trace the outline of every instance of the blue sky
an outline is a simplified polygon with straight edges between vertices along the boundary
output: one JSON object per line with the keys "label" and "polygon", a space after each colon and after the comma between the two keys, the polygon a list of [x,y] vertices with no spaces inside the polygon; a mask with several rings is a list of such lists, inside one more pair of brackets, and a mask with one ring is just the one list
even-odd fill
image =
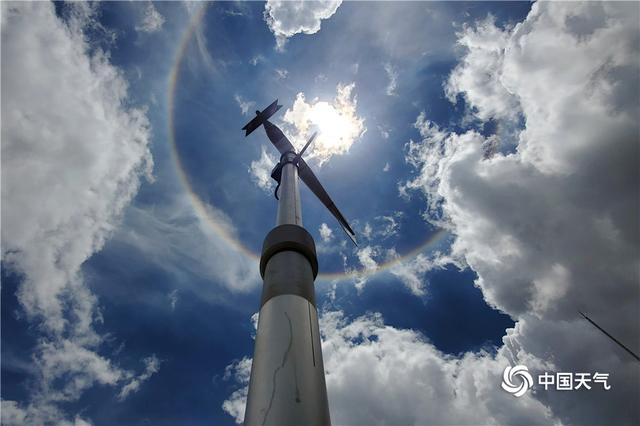
{"label": "blue sky", "polygon": [[[322,183],[355,229],[360,245],[354,248],[331,216],[306,188],[302,188],[303,222],[318,244],[321,274],[316,283],[331,415],[335,424],[638,424],[639,366],[577,314],[582,309],[636,351],[640,350],[638,269],[638,142],[639,82],[638,45],[640,9],[637,4],[490,2],[350,2],[304,3],[270,2],[107,2],[94,4],[2,3],[2,424],[233,424],[241,422],[261,288],[257,257],[264,236],[275,224],[274,182],[262,179],[278,158],[262,129],[245,138],[241,127],[276,98],[283,107],[274,119],[298,146],[316,128],[322,133],[307,157]],[[607,372],[613,389],[566,392],[534,390],[518,399],[500,389],[504,368],[523,363],[533,372]],[[340,119],[340,125],[326,126],[327,111]]]}

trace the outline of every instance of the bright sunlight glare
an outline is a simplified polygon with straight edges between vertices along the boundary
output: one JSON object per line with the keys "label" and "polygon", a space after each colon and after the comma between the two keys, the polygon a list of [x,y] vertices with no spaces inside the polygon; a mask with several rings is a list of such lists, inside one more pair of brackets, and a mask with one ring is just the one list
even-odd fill
{"label": "bright sunlight glare", "polygon": [[286,111],[284,119],[293,143],[297,149],[301,148],[314,131],[318,130],[318,136],[305,157],[314,158],[321,164],[327,161],[334,155],[341,155],[348,152],[352,144],[358,140],[365,132],[364,119],[356,115],[357,100],[354,93],[355,83],[346,86],[338,85],[336,97],[331,103],[315,99],[307,103],[303,93],[298,93],[292,109]]}

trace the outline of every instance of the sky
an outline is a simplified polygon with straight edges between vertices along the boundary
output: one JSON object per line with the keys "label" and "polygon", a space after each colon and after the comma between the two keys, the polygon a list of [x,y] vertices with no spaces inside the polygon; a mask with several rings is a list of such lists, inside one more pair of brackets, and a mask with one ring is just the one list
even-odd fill
{"label": "sky", "polygon": [[[1,2],[1,65],[1,418],[2,424],[188,425],[242,423],[261,291],[258,258],[264,236],[274,226],[277,205],[270,173],[279,156],[261,129],[245,138],[241,127],[276,98],[283,107],[273,118],[299,149],[314,130],[320,133],[305,157],[357,234],[358,246],[353,245],[317,199],[301,185],[303,224],[316,240],[320,269],[315,285],[331,419],[338,425],[640,424],[640,363],[581,317],[581,310],[636,353],[640,353],[640,8],[639,3],[419,2],[268,2],[109,2],[99,3]],[[522,365],[538,380],[544,373],[607,374],[608,385],[592,380],[591,389],[547,390],[538,381],[520,398],[502,389],[509,367]]]}

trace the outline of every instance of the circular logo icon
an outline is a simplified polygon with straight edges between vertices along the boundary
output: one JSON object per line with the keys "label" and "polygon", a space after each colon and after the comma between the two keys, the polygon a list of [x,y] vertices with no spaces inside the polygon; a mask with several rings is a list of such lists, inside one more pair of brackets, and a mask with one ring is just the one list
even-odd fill
{"label": "circular logo icon", "polygon": [[522,365],[517,365],[513,367],[509,366],[505,368],[503,375],[502,388],[516,397],[522,397],[533,385],[533,379],[526,366]]}

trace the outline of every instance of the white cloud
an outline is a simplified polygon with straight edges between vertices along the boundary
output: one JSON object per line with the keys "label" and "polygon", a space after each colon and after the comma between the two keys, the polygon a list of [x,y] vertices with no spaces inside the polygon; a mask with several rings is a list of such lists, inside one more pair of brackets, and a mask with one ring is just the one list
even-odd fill
{"label": "white cloud", "polygon": [[210,302],[220,301],[220,287],[216,286],[201,287],[197,285],[194,276],[217,283],[234,292],[245,292],[256,287],[261,281],[253,260],[248,257],[229,242],[237,239],[237,231],[231,219],[221,211],[209,205],[203,205],[199,213],[192,205],[187,194],[179,194],[162,205],[155,205],[149,208],[132,206],[128,209],[122,226],[114,236],[115,240],[139,251],[137,255],[161,269],[171,274],[179,292],[190,291],[197,294],[201,298]]}
{"label": "white cloud", "polygon": [[322,223],[319,229],[319,232],[323,242],[327,243],[331,241],[334,235],[332,229],[328,227],[327,223]]}
{"label": "white cloud", "polygon": [[[374,217],[371,222],[366,222],[360,233],[363,238],[370,241],[374,239],[381,240],[385,240],[397,236],[401,225],[400,220],[404,213],[400,211],[395,211],[387,215],[382,215]],[[388,164],[387,164],[383,170],[384,172],[388,171]]]}
{"label": "white cloud", "polygon": [[37,406],[31,405],[25,408],[20,407],[15,401],[2,400],[0,403],[0,413],[2,420],[2,424],[8,426],[22,426],[26,424],[56,424],[62,426],[89,426],[92,424],[76,414],[72,421],[62,418],[55,407],[48,405],[41,405]]}
{"label": "white cloud", "polygon": [[228,399],[223,402],[222,409],[234,418],[237,424],[241,424],[244,420],[245,408],[252,363],[252,358],[245,357],[234,362],[226,367],[224,377],[225,380],[233,379],[238,384],[243,387],[233,392]]}
{"label": "white cloud", "polygon": [[261,146],[261,155],[258,160],[252,161],[248,170],[254,183],[260,188],[269,193],[274,187],[274,182],[271,176],[271,172],[274,166],[278,163],[278,159],[266,150],[264,146]]}
{"label": "white cloud", "polygon": [[131,393],[135,393],[139,391],[141,384],[148,380],[151,376],[159,371],[160,361],[154,354],[152,356],[144,359],[145,371],[139,376],[134,378],[122,388],[117,398],[122,401],[128,397]]}
{"label": "white cloud", "polygon": [[[194,29],[193,33],[199,58],[201,62],[205,67],[208,73],[216,71],[214,60],[209,50],[207,40],[205,36],[205,31],[206,19],[199,19],[197,24]],[[209,4],[205,2],[181,2],[192,19],[196,19],[195,16],[200,13],[205,13]]]}
{"label": "white cloud", "polygon": [[159,13],[151,1],[147,3],[147,4],[144,10],[144,14],[142,18],[142,22],[135,26],[136,31],[150,33],[158,31],[161,29],[165,21],[164,17]]}
{"label": "white cloud", "polygon": [[330,18],[336,11],[343,0],[330,0],[321,2],[311,1],[306,1],[268,0],[265,5],[264,18],[269,28],[276,38],[276,50],[283,51],[288,38],[300,33],[307,34],[315,34],[321,29],[321,20]]}
{"label": "white cloud", "polygon": [[358,292],[361,292],[367,282],[367,277],[378,269],[379,265],[376,257],[380,255],[381,251],[380,247],[376,246],[367,246],[356,250],[356,256],[361,267],[360,274],[354,270],[346,269],[345,272],[353,274],[354,285]]}
{"label": "white cloud", "polygon": [[90,424],[76,414],[73,422],[67,420],[65,414],[57,405],[63,403],[75,401],[88,389],[95,384],[115,386],[123,382],[130,381],[122,390],[129,388],[133,385],[137,389],[146,378],[158,370],[155,364],[150,371],[149,360],[155,359],[155,355],[144,360],[148,368],[139,378],[135,378],[132,372],[120,369],[110,361],[91,350],[68,339],[61,339],[55,342],[41,342],[33,358],[39,372],[39,382],[37,388],[30,395],[31,401],[23,407],[13,401],[2,400],[2,423],[10,425],[37,424]]}
{"label": "white cloud", "polygon": [[[512,351],[505,346],[494,355],[484,352],[463,354],[459,357],[450,356],[439,351],[418,332],[394,328],[385,324],[380,314],[370,314],[350,321],[339,311],[321,313],[322,348],[331,416],[333,424],[381,424],[406,425],[423,423],[466,425],[491,424],[552,424],[556,421],[545,406],[528,394],[518,399],[500,389],[502,372],[509,362]],[[240,386],[224,403],[225,411],[233,416],[238,424],[242,422],[251,360],[243,359],[241,363],[233,363],[228,368]],[[540,366],[540,362],[534,358],[527,358],[528,365],[532,367]]]}
{"label": "white cloud", "polygon": [[389,139],[390,135],[390,131],[387,127],[380,125],[377,126],[377,127],[379,131],[382,138],[385,139]]}
{"label": "white cloud", "polygon": [[256,102],[254,101],[245,100],[243,97],[238,94],[235,94],[234,98],[240,108],[243,115],[247,115],[253,108],[256,104]]}
{"label": "white cloud", "polygon": [[[17,289],[17,297],[28,321],[41,333],[32,359],[39,372],[30,391],[30,403],[22,409],[27,423],[62,423],[65,416],[57,406],[58,401],[73,401],[95,383],[115,386],[132,374],[120,368],[98,353],[103,339],[93,328],[94,321],[102,321],[96,298],[83,281],[81,264],[100,249],[119,224],[122,212],[139,188],[141,175],[150,176],[152,161],[149,151],[149,126],[144,110],[128,107],[127,84],[120,71],[109,63],[108,55],[98,50],[90,54],[83,28],[93,24],[94,9],[84,4],[69,5],[70,16],[65,23],[58,18],[51,3],[30,3],[2,4],[2,52],[13,60],[3,62],[2,125],[2,264],[24,276]],[[25,75],[38,75],[27,81]]]}
{"label": "white cloud", "polygon": [[[421,115],[416,122],[423,141],[408,143],[408,161],[421,172],[403,188],[423,190],[438,221],[446,226],[456,235],[451,255],[466,262],[478,275],[477,283],[488,303],[504,311],[518,321],[517,335],[508,335],[504,341],[544,360],[553,360],[559,371],[599,371],[607,368],[617,379],[616,388],[609,392],[536,395],[564,422],[572,424],[599,423],[632,424],[640,420],[640,412],[633,402],[640,397],[637,385],[640,375],[634,361],[578,316],[578,308],[591,312],[602,325],[633,348],[640,348],[638,269],[638,184],[639,180],[638,145],[640,101],[629,93],[638,93],[640,67],[637,61],[638,4],[582,3],[535,3],[526,21],[511,29],[499,30],[490,19],[465,29],[459,37],[470,50],[449,79],[448,94],[461,92],[479,120],[509,117],[512,111],[522,111],[525,127],[515,140],[516,153],[486,155],[487,138],[472,131],[460,134],[444,131]],[[482,57],[491,62],[479,66]]]}
{"label": "white cloud", "polygon": [[[449,264],[461,267],[457,259],[437,251],[428,255],[421,253],[411,258],[401,259],[395,248],[385,248],[381,245],[371,244],[355,250],[354,253],[360,268],[351,267],[344,263],[344,272],[351,276],[356,289],[361,292],[373,275],[379,270],[381,265],[388,264],[390,268],[384,273],[389,273],[399,280],[411,293],[419,297],[424,296],[427,291],[427,284],[426,273],[434,269],[439,269]],[[365,229],[369,234],[367,239],[378,238],[384,239],[384,232],[374,232],[367,223]],[[344,252],[340,253],[345,256]]]}
{"label": "white cloud", "polygon": [[250,64],[254,66],[256,66],[260,63],[262,63],[266,61],[265,57],[263,55],[259,54],[257,55],[252,57],[249,61]]}
{"label": "white cloud", "polygon": [[373,257],[376,253],[376,247],[367,246],[357,251],[357,256],[360,263],[367,271],[372,271],[377,269],[378,265],[376,261],[375,261]]}
{"label": "white cloud", "polygon": [[386,94],[389,96],[393,96],[397,95],[398,75],[397,69],[390,63],[386,63],[384,66],[385,71],[389,80],[389,82],[386,88]]}
{"label": "white cloud", "polygon": [[[54,343],[48,342],[40,344],[36,356],[36,364],[43,377],[42,392],[38,397],[52,401],[73,401],[78,399],[84,391],[95,383],[115,386],[122,380],[126,380],[132,373],[124,371],[115,366],[107,359],[73,341],[66,339],[62,339]],[[54,381],[61,380],[63,385],[55,387]],[[73,380],[64,380],[65,376]]]}
{"label": "white cloud", "polygon": [[[431,259],[427,258],[424,254],[420,253],[415,258],[401,262],[393,266],[390,270],[391,273],[402,281],[405,286],[416,296],[423,296],[425,293],[425,288],[426,284],[425,279],[426,272],[433,269],[434,265]],[[393,257],[398,257],[395,252]]]}
{"label": "white cloud", "polygon": [[384,167],[383,168],[383,172],[388,172],[390,170],[390,166],[389,162],[386,162]]}
{"label": "white cloud", "polygon": [[[94,252],[99,249],[116,224],[121,211],[137,191],[140,173],[149,173],[152,163],[148,148],[149,126],[143,110],[121,108],[127,95],[127,84],[101,53],[89,58],[84,52],[87,47],[80,29],[61,27],[49,4],[39,3],[29,6],[5,8],[4,51],[16,57],[3,68],[3,77],[7,83],[2,98],[5,117],[2,128],[3,150],[2,162],[3,198],[3,260],[28,276],[19,291],[21,301],[30,317],[41,316],[50,330],[61,331],[66,326],[59,297],[70,280],[78,274],[80,265]],[[39,69],[39,78],[25,86],[19,82],[34,69]],[[35,20],[40,25],[28,25],[29,31],[17,30],[27,21]],[[42,33],[51,29],[48,43],[43,43]]]}
{"label": "white cloud", "polygon": [[458,44],[467,50],[461,61],[451,74],[445,86],[446,96],[455,104],[458,93],[463,96],[468,106],[475,107],[474,114],[483,121],[492,118],[515,118],[520,110],[517,98],[503,85],[503,70],[504,51],[510,39],[508,31],[503,31],[496,27],[494,17],[490,15],[483,21],[479,22],[474,26],[465,25],[463,31],[458,34]]}
{"label": "white cloud", "polygon": [[384,324],[381,314],[373,314],[348,321],[341,312],[327,312],[322,315],[323,352],[332,420],[337,424],[422,424],[426,421],[435,424],[524,424],[553,423],[547,409],[528,395],[514,403],[514,398],[499,389],[502,370],[510,363],[502,353],[492,356],[486,353],[467,353],[460,357],[449,356],[440,352],[421,335],[415,331],[398,329]]}
{"label": "white cloud", "polygon": [[286,79],[288,75],[288,70],[284,69],[275,69],[277,79],[280,80]]}
{"label": "white cloud", "polygon": [[257,331],[258,324],[259,318],[259,312],[255,312],[251,317],[251,322],[254,330]]}
{"label": "white cloud", "polygon": [[390,215],[385,215],[377,217],[376,216],[376,220],[381,221],[382,225],[379,232],[379,236],[384,239],[391,237],[396,236],[400,228],[400,223],[397,221],[403,216],[403,212],[397,211]]}
{"label": "white cloud", "polygon": [[373,237],[373,229],[370,224],[370,223],[366,222],[364,227],[361,233],[363,237],[369,240]]}
{"label": "white cloud", "polygon": [[15,401],[1,400],[0,412],[2,424],[9,425],[24,425],[27,416],[27,412],[19,407]]}
{"label": "white cloud", "polygon": [[336,97],[331,103],[314,99],[308,103],[303,92],[298,93],[293,107],[285,112],[283,129],[294,145],[300,150],[306,142],[306,138],[310,137],[312,130],[319,130],[318,135],[305,155],[307,159],[316,158],[320,165],[327,161],[334,155],[341,155],[347,153],[352,145],[366,132],[363,119],[357,115],[357,99],[354,93],[355,83],[347,85],[338,84]]}
{"label": "white cloud", "polygon": [[174,311],[177,303],[179,299],[178,293],[178,289],[173,289],[167,296],[168,299],[171,307],[171,310]]}
{"label": "white cloud", "polygon": [[228,9],[224,11],[225,15],[229,16],[238,17],[243,16],[247,16],[243,12],[235,10],[230,10]]}

